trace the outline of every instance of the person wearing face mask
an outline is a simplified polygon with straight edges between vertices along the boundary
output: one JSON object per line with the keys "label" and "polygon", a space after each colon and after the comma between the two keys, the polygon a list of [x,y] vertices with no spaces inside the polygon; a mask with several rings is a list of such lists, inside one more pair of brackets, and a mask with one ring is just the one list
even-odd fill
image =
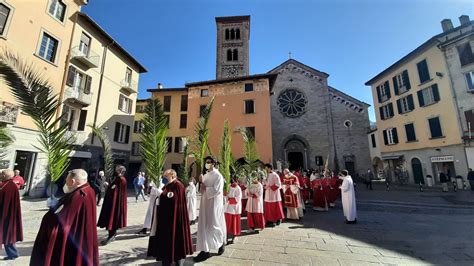
{"label": "person wearing face mask", "polygon": [[172,169],[168,169],[163,173],[162,182],[164,185],[163,190],[157,200],[151,228],[147,255],[156,258],[157,261],[162,261],[162,265],[169,265],[175,263],[182,266],[187,255],[191,255],[193,252],[192,240],[186,201],[186,191],[184,185],[178,180],[176,171]]}
{"label": "person wearing face mask", "polygon": [[356,202],[353,181],[347,170],[342,170],[341,172],[340,179],[343,179],[341,187],[340,185],[343,211],[347,224],[353,224],[357,223],[357,217]]}
{"label": "person wearing face mask", "polygon": [[201,186],[201,197],[197,235],[196,251],[201,251],[194,259],[195,262],[200,262],[210,258],[210,250],[218,250],[218,255],[222,255],[224,253],[227,235],[226,234],[226,225],[224,213],[224,197],[223,193],[224,185],[224,179],[220,172],[215,167],[216,161],[213,157],[209,156],[205,158],[205,165],[207,172],[204,176],[200,176]]}
{"label": "person wearing face mask", "polygon": [[127,226],[127,180],[125,176],[126,168],[120,164],[115,167],[115,175],[107,188],[104,199],[103,207],[102,207],[97,226],[101,228],[106,228],[108,231],[108,238],[101,242],[102,245],[106,245],[115,240],[117,230]]}
{"label": "person wearing face mask", "polygon": [[48,211],[44,216],[34,244],[30,261],[30,265],[99,265],[99,260],[97,230],[95,225],[96,217],[96,207],[95,192],[90,186],[87,181],[87,172],[82,169],[74,169],[69,172],[63,189],[65,194],[59,201],[57,205]]}
{"label": "person wearing face mask", "polygon": [[23,240],[23,233],[19,192],[17,184],[14,181],[14,173],[12,169],[7,169],[0,172],[0,246],[0,250],[3,243],[7,255],[4,260],[15,260],[19,255],[16,248],[15,243]]}

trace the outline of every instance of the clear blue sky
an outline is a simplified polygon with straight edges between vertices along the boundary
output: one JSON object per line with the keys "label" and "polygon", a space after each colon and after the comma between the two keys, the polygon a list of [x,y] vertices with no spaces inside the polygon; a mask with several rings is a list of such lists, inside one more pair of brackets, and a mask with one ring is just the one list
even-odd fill
{"label": "clear blue sky", "polygon": [[[369,104],[373,104],[370,88],[364,85],[365,82],[433,36],[441,32],[440,21],[445,18],[451,18],[455,27],[459,25],[458,17],[464,13],[474,20],[474,5],[472,1],[464,0],[360,0],[337,0],[315,1],[287,0],[188,0],[90,0],[90,4],[83,9],[128,51],[149,70],[140,77],[139,99],[149,97],[146,89],[155,87],[159,81],[166,87],[181,87],[187,82],[215,79],[216,33],[215,16],[251,15],[250,60],[250,74],[265,73],[288,59],[288,52],[291,51],[293,58],[312,67],[329,74],[329,84],[334,87]],[[371,120],[376,121],[372,107],[369,114]]]}

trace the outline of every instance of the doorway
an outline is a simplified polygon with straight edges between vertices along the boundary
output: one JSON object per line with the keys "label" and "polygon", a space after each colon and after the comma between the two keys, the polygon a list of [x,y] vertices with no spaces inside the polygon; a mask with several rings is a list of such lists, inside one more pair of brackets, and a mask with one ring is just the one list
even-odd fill
{"label": "doorway", "polygon": [[25,184],[25,185],[20,188],[20,195],[22,195],[26,194],[30,187],[31,181],[33,176],[35,162],[36,158],[36,153],[34,152],[22,151],[16,151],[15,163],[14,164],[14,169],[20,171],[20,175],[24,178]]}
{"label": "doorway", "polygon": [[421,162],[418,158],[414,158],[411,160],[413,175],[415,184],[424,184],[424,180],[422,166]]}
{"label": "doorway", "polygon": [[303,157],[303,153],[299,152],[289,152],[288,155],[289,170],[293,170],[291,171],[297,170],[304,167]]}
{"label": "doorway", "polygon": [[354,178],[356,174],[355,171],[355,163],[353,162],[346,161],[345,164],[345,168],[349,173],[349,175],[353,176]]}

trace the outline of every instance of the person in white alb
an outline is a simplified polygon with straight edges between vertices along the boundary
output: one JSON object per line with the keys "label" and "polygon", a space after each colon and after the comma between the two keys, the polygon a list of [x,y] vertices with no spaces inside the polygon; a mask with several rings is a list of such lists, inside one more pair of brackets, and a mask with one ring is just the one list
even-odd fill
{"label": "person in white alb", "polygon": [[343,211],[347,224],[353,224],[357,223],[357,217],[356,202],[353,181],[347,170],[343,170],[340,177],[343,181],[341,187],[340,185]]}
{"label": "person in white alb", "polygon": [[187,187],[186,190],[187,207],[189,216],[190,223],[191,225],[195,224],[197,217],[197,198],[196,187],[194,183],[194,178],[191,178]]}
{"label": "person in white alb", "polygon": [[202,262],[210,257],[210,250],[218,250],[218,255],[222,255],[225,251],[226,237],[226,226],[224,214],[224,198],[223,194],[224,184],[224,179],[220,172],[215,168],[216,160],[212,157],[209,156],[205,158],[205,167],[208,171],[205,175],[200,177],[201,185],[201,196],[197,236],[196,251],[201,251],[194,259],[195,262]]}
{"label": "person in white alb", "polygon": [[160,182],[159,186],[157,187],[152,180],[149,184],[150,186],[149,202],[147,212],[144,221],[143,229],[136,233],[142,235],[146,235],[148,230],[151,228],[153,214],[156,206],[156,202],[157,198],[159,198],[163,190],[164,184]]}
{"label": "person in white alb", "polygon": [[265,191],[264,206],[264,214],[266,222],[268,227],[274,226],[275,222],[278,226],[284,217],[283,210],[281,203],[281,196],[280,192],[281,188],[281,181],[279,176],[274,172],[271,164],[266,164],[265,167],[268,175],[266,183]]}
{"label": "person in white alb", "polygon": [[225,210],[225,217],[227,234],[231,239],[232,244],[236,236],[239,236],[241,233],[241,227],[242,199],[242,192],[240,187],[237,183],[237,179],[232,179],[231,184],[228,191],[226,199]]}
{"label": "person in white alb", "polygon": [[263,187],[256,177],[249,186],[247,190],[248,199],[246,207],[247,215],[247,220],[248,226],[251,230],[255,230],[255,228],[260,228],[262,231],[265,227],[265,220],[263,212],[264,212],[263,201]]}

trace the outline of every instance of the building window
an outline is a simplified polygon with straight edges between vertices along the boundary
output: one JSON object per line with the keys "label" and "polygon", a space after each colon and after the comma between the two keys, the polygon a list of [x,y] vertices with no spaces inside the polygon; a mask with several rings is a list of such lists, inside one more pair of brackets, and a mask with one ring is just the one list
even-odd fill
{"label": "building window", "polygon": [[86,122],[87,116],[87,110],[80,110],[80,114],[78,124],[77,131],[84,131],[85,129]]}
{"label": "building window", "polygon": [[388,119],[394,116],[393,105],[394,104],[390,103],[389,104],[379,107],[379,111],[380,117],[382,120]]}
{"label": "building window", "polygon": [[185,137],[175,137],[175,143],[174,152],[177,153],[184,153],[185,146],[187,145],[187,142]]}
{"label": "building window", "polygon": [[246,127],[246,131],[250,133],[250,134],[255,140],[256,135],[255,134],[255,127]]}
{"label": "building window", "polygon": [[229,40],[230,36],[230,32],[229,29],[226,29],[225,32],[225,40]]}
{"label": "building window", "polygon": [[170,115],[164,115],[166,124],[169,129],[170,127]]}
{"label": "building window", "polygon": [[430,80],[431,79],[430,76],[426,59],[423,60],[417,63],[417,67],[419,76],[420,84],[424,83]]}
{"label": "building window", "polygon": [[414,124],[412,123],[405,125],[406,136],[407,138],[407,142],[416,141],[416,136],[414,126]]}
{"label": "building window", "polygon": [[443,137],[441,126],[440,122],[439,117],[434,117],[436,118],[432,118],[428,119],[431,134],[431,138],[436,138]]}
{"label": "building window", "polygon": [[403,72],[393,77],[394,91],[395,95],[399,95],[402,94],[410,89],[411,87],[407,70],[404,70]]}
{"label": "building window", "polygon": [[378,98],[378,102],[381,103],[386,101],[391,98],[389,82],[388,80],[382,84],[376,87],[377,94]]}
{"label": "building window", "polygon": [[141,142],[132,142],[132,155],[135,156],[141,156],[141,150],[142,152],[141,146]]}
{"label": "building window", "polygon": [[131,114],[133,102],[131,99],[122,94],[119,95],[119,100],[118,109],[123,112],[130,114]]}
{"label": "building window", "polygon": [[372,148],[376,148],[376,139],[375,134],[371,134],[371,140]]}
{"label": "building window", "polygon": [[187,128],[187,114],[181,114],[180,117],[180,128]]}
{"label": "building window", "polygon": [[141,105],[137,104],[136,107],[136,113],[144,113],[146,108],[146,105]]}
{"label": "building window", "polygon": [[66,81],[66,85],[71,87],[78,91],[82,91],[85,94],[90,94],[91,91],[92,77],[85,74],[77,70],[74,66],[70,65],[68,71],[68,73]]}
{"label": "building window", "polygon": [[143,133],[144,127],[144,123],[141,121],[134,121],[134,133]]}
{"label": "building window", "polygon": [[164,100],[163,111],[166,112],[170,112],[171,108],[171,96],[164,96]]}
{"label": "building window", "polygon": [[238,50],[236,49],[233,50],[232,61],[238,61]]}
{"label": "building window", "polygon": [[83,55],[88,56],[89,54],[90,46],[91,42],[91,38],[83,32],[81,36],[79,47],[79,50]]}
{"label": "building window", "polygon": [[201,97],[208,97],[209,96],[209,92],[208,89],[201,89],[200,93]]}
{"label": "building window", "polygon": [[130,126],[116,122],[115,126],[114,141],[120,143],[128,144],[129,140],[130,130]]}
{"label": "building window", "polygon": [[41,41],[41,44],[38,55],[42,58],[50,62],[54,63],[56,59],[56,56],[58,51],[59,41],[54,38],[50,35],[44,32],[43,33]]}
{"label": "building window", "polygon": [[229,49],[227,51],[227,61],[232,61],[232,51],[233,50]]}
{"label": "building window", "polygon": [[254,102],[254,100],[245,100],[245,114],[251,114],[255,113]]}
{"label": "building window", "polygon": [[466,43],[461,45],[457,47],[458,52],[460,60],[461,66],[464,66],[469,64],[474,63],[474,56],[470,42],[468,42]]}
{"label": "building window", "polygon": [[440,101],[440,97],[438,88],[437,84],[433,84],[433,85],[425,89],[418,91],[417,93],[420,107],[428,106],[437,102]]}
{"label": "building window", "polygon": [[397,100],[397,105],[398,113],[401,114],[409,112],[413,110],[414,110],[414,103],[412,94],[408,95],[408,96]]}
{"label": "building window", "polygon": [[240,29],[236,29],[236,39],[239,40],[241,39],[240,34]]}
{"label": "building window", "polygon": [[233,40],[235,39],[235,31],[236,30],[232,29],[230,31],[230,39]]}
{"label": "building window", "polygon": [[126,69],[125,78],[124,80],[127,85],[130,86],[131,86],[132,78],[132,71],[131,69],[127,67]]}
{"label": "building window", "polygon": [[168,146],[167,149],[167,153],[171,153],[172,151],[172,144],[173,138],[171,137],[166,137],[166,141]]}
{"label": "building window", "polygon": [[3,36],[4,36],[6,32],[7,22],[8,22],[11,11],[12,10],[3,3],[0,3],[0,35]]}
{"label": "building window", "polygon": [[395,128],[390,128],[388,129],[383,131],[384,143],[386,145],[394,145],[398,143],[398,136],[397,129]]}
{"label": "building window", "polygon": [[245,85],[245,92],[252,92],[254,90],[253,87],[253,83],[248,83],[246,84]]}
{"label": "building window", "polygon": [[200,117],[202,117],[205,109],[206,109],[207,105],[200,105],[200,113],[199,111]]}
{"label": "building window", "polygon": [[53,16],[55,18],[62,22],[64,22],[65,14],[66,10],[66,6],[62,1],[58,0],[51,0],[50,3],[48,10],[49,14]]}
{"label": "building window", "polygon": [[469,92],[474,92],[474,71],[469,72],[465,73],[466,83],[467,81],[467,87]]}
{"label": "building window", "polygon": [[474,110],[469,110],[464,112],[466,121],[467,131],[470,132],[474,132]]}
{"label": "building window", "polygon": [[181,110],[182,112],[186,112],[188,109],[188,96],[186,95],[182,95],[181,98]]}

